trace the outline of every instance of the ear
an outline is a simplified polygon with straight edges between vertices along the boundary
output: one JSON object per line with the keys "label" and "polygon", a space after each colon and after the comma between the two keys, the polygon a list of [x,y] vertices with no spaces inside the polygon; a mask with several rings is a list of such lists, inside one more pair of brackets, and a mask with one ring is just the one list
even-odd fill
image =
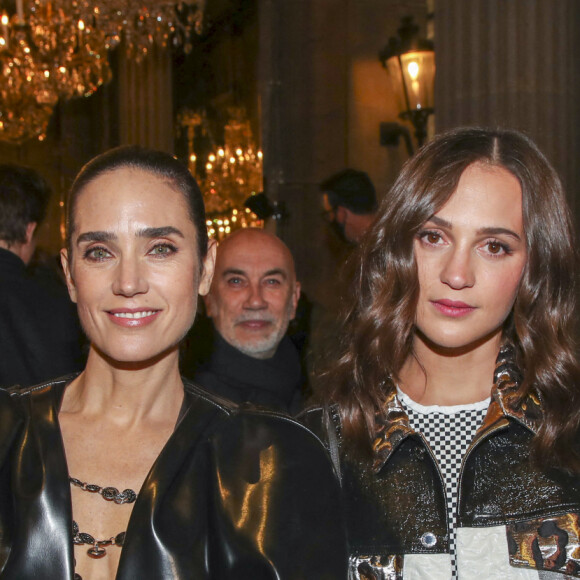
{"label": "ear", "polygon": [[294,289],[292,295],[292,308],[291,318],[292,320],[295,316],[297,307],[300,296],[301,290],[301,286],[300,282],[296,281]]}
{"label": "ear", "polygon": [[63,248],[60,252],[61,264],[63,268],[66,280],[69,295],[72,301],[76,303],[77,301],[77,293],[75,284],[72,276],[70,263],[67,249]]}
{"label": "ear", "polygon": [[209,240],[207,253],[203,261],[203,267],[198,292],[202,296],[207,295],[210,289],[215,267],[216,252],[217,244],[215,240]]}
{"label": "ear", "polygon": [[348,216],[348,212],[350,211],[346,208],[342,206],[337,206],[335,210],[335,218],[336,222],[342,225],[346,223]]}
{"label": "ear", "polygon": [[214,314],[214,303],[213,298],[210,291],[204,296],[201,298],[203,299],[205,306],[205,312],[208,318],[213,318]]}
{"label": "ear", "polygon": [[29,244],[31,243],[33,236],[37,226],[37,222],[31,222],[27,224],[26,229],[26,243]]}

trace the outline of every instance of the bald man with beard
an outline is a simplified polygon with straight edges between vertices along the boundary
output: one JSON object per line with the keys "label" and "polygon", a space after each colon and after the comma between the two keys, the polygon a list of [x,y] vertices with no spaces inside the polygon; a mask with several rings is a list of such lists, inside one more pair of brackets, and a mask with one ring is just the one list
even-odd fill
{"label": "bald man with beard", "polygon": [[286,334],[290,321],[294,318],[300,293],[300,284],[296,279],[294,260],[287,246],[277,237],[260,229],[249,228],[236,231],[219,244],[217,253],[215,274],[209,294],[205,298],[206,311],[213,323],[215,331],[214,346],[210,360],[200,368],[194,377],[195,381],[212,392],[239,403],[247,402],[293,414],[300,409],[302,377],[299,353]]}

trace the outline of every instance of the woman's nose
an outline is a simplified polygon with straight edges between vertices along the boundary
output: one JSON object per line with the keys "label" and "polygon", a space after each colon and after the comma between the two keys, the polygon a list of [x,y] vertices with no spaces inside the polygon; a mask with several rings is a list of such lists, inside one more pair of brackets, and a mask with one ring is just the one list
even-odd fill
{"label": "woman's nose", "polygon": [[474,270],[473,257],[469,249],[462,249],[458,248],[452,250],[446,257],[441,273],[441,281],[450,287],[457,290],[468,287],[472,287],[475,282],[475,274]]}
{"label": "woman's nose", "polygon": [[129,297],[146,292],[148,289],[148,283],[143,271],[144,267],[136,259],[122,258],[117,267],[115,273],[115,277],[113,281],[113,290],[114,294]]}

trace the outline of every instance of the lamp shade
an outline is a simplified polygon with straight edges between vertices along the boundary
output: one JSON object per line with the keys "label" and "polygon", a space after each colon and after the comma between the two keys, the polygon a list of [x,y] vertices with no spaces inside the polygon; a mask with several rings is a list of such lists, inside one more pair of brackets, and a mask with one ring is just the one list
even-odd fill
{"label": "lamp shade", "polygon": [[386,61],[388,72],[392,82],[399,110],[402,113],[409,111],[434,108],[434,88],[435,64],[434,51],[430,51],[415,51],[393,56]]}
{"label": "lamp shade", "polygon": [[379,54],[379,58],[389,74],[398,108],[400,118],[410,120],[415,128],[415,135],[420,146],[426,137],[426,128],[428,116],[434,112],[435,56],[433,42],[418,36],[419,28],[413,21],[412,17],[404,17],[398,32],[398,36],[390,38],[387,44]]}

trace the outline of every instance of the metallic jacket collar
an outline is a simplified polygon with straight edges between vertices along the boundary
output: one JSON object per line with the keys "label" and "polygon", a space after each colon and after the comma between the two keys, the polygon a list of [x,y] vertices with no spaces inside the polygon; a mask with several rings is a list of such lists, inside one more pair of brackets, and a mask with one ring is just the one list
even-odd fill
{"label": "metallic jacket collar", "polygon": [[[501,348],[497,359],[493,387],[491,393],[492,399],[485,419],[475,435],[472,445],[488,434],[490,430],[507,426],[511,417],[536,434],[542,419],[541,401],[535,391],[521,397],[518,391],[522,378],[521,373],[515,364],[513,347],[506,345]],[[373,470],[379,473],[393,452],[405,438],[418,434],[410,427],[408,417],[401,404],[394,389],[389,394],[382,408],[376,415],[373,448]]]}

